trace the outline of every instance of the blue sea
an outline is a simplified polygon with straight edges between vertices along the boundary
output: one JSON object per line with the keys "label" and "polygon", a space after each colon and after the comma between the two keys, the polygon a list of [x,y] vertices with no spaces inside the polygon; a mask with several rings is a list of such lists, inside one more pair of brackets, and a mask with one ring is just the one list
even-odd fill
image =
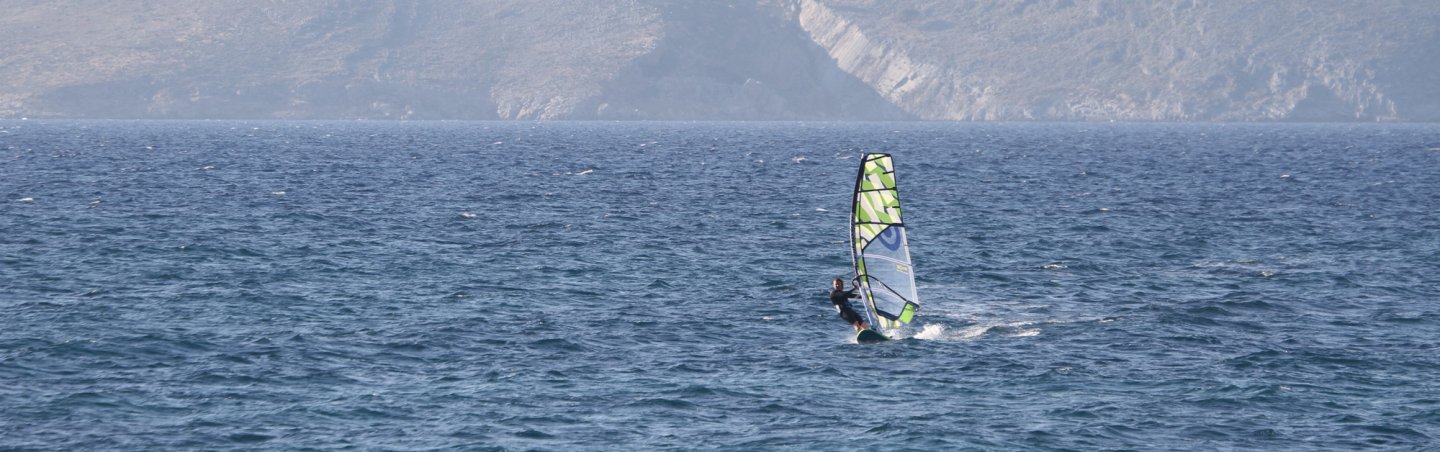
{"label": "blue sea", "polygon": [[[1440,448],[1440,124],[1302,124],[376,122],[173,122],[0,120],[0,450],[340,449],[589,450],[1099,450],[1411,450]],[[830,279],[850,274],[848,211],[858,158],[864,151],[893,153],[922,305],[913,327],[886,344],[858,344],[826,300]]]}

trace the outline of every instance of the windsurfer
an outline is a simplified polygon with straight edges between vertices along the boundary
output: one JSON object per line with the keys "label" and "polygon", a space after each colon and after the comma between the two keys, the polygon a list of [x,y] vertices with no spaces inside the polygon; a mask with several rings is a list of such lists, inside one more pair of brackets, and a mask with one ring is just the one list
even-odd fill
{"label": "windsurfer", "polygon": [[848,290],[844,290],[844,279],[836,277],[832,285],[833,289],[830,294],[830,300],[839,313],[840,317],[850,323],[855,329],[858,332],[869,328],[868,323],[864,321],[862,317],[852,309],[848,300],[850,298],[856,298],[860,296],[855,292],[859,285]]}

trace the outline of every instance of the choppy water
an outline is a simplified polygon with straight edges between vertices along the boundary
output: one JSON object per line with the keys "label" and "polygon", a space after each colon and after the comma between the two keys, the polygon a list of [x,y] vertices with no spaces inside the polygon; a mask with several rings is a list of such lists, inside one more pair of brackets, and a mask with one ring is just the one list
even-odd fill
{"label": "choppy water", "polygon": [[[631,449],[1278,449],[1433,448],[1440,444],[1440,276],[1440,125],[1302,125],[175,122],[68,122],[0,121],[0,449],[361,448]],[[824,297],[829,279],[849,272],[846,220],[857,155],[863,150],[894,153],[924,304],[910,339],[857,346]]]}

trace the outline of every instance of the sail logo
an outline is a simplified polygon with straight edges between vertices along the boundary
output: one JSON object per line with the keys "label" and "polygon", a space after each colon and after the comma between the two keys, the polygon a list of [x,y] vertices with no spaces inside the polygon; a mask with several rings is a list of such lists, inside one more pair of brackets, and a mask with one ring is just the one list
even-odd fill
{"label": "sail logo", "polygon": [[898,251],[901,243],[900,235],[894,227],[886,227],[877,237],[878,241],[888,249],[892,251]]}

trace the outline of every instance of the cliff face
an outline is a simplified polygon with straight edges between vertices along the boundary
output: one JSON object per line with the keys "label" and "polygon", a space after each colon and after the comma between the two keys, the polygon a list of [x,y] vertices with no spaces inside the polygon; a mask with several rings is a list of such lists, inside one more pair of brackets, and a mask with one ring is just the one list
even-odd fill
{"label": "cliff face", "polygon": [[221,2],[79,0],[60,2],[0,0],[0,117],[499,119],[618,119],[1257,120],[1440,121],[1440,6],[1425,0],[1283,0],[1260,2],[1053,0],[955,2],[944,0],[645,0],[579,3],[565,0]]}
{"label": "cliff face", "polygon": [[911,119],[910,115],[883,99],[869,86],[837,67],[825,51],[808,40],[799,25],[786,17],[780,3],[732,3],[703,1],[666,3],[662,15],[664,24],[657,45],[649,52],[630,61],[628,67],[604,85],[593,101],[594,109],[577,110],[569,117],[588,119],[684,119],[747,120],[843,119],[882,120]]}
{"label": "cliff face", "polygon": [[1438,120],[1434,110],[1440,105],[1440,61],[1433,58],[1440,47],[1440,9],[1434,3],[1390,1],[1362,3],[1343,1],[1286,2],[1108,1],[941,2],[937,1],[797,0],[798,22],[845,68],[905,110],[925,119],[1235,120]]}

